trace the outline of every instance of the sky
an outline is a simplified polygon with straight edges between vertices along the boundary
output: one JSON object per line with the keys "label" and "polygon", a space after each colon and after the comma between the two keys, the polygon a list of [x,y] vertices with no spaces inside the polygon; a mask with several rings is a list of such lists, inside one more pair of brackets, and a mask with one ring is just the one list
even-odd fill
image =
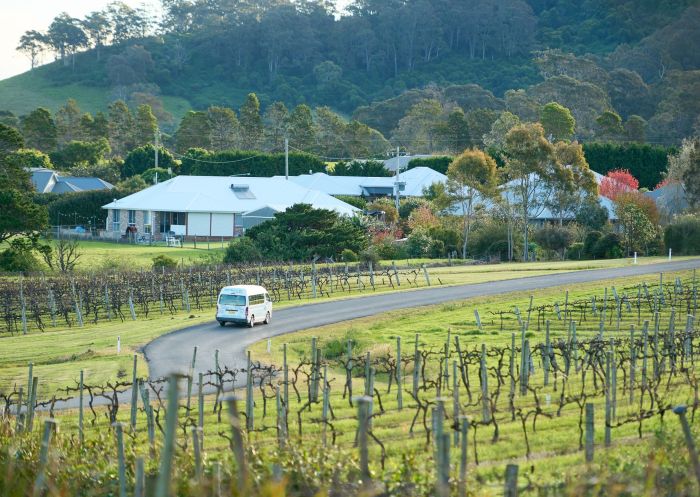
{"label": "sky", "polygon": [[[0,80],[30,70],[30,59],[15,50],[23,33],[32,29],[42,31],[46,30],[54,17],[62,12],[66,12],[73,17],[82,18],[87,14],[94,11],[103,9],[112,0],[0,0]],[[161,4],[158,0],[122,0],[133,8],[142,5],[157,7]],[[53,55],[44,53],[44,62],[50,61]]]}

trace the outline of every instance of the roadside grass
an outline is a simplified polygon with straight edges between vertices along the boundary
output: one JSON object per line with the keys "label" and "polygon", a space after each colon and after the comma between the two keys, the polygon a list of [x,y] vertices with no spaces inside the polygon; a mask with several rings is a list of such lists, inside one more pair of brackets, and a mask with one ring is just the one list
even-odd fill
{"label": "roadside grass", "polygon": [[[654,452],[660,440],[679,439],[679,425],[672,414],[663,419],[658,416],[643,421],[641,426],[636,422],[625,422],[613,428],[612,447],[604,450],[604,402],[600,394],[586,400],[595,403],[596,445],[595,463],[584,465],[584,454],[579,448],[579,410],[575,404],[568,403],[557,417],[556,410],[562,384],[560,378],[553,378],[549,387],[542,386],[542,367],[537,356],[531,384],[538,386],[544,414],[537,417],[536,430],[531,416],[524,425],[530,444],[530,457],[526,458],[525,432],[519,419],[508,420],[508,386],[504,385],[497,407],[500,419],[498,441],[493,440],[493,426],[482,426],[470,431],[468,455],[469,465],[469,488],[476,495],[499,495],[505,464],[516,462],[520,464],[522,478],[531,479],[538,484],[565,484],[592,469],[614,478],[616,471],[636,471]],[[394,352],[397,337],[401,337],[405,356],[412,356],[415,333],[420,333],[420,348],[441,350],[450,328],[451,336],[459,336],[464,350],[478,350],[481,344],[504,346],[510,344],[511,334],[520,328],[514,315],[504,316],[503,329],[499,318],[489,313],[519,307],[525,320],[531,292],[516,292],[508,294],[445,303],[327,326],[274,338],[271,353],[266,352],[266,340],[251,346],[253,358],[265,364],[282,365],[282,343],[288,343],[288,361],[292,366],[310,355],[310,337],[315,336],[325,357],[340,356],[348,339],[355,341],[354,356],[370,352],[374,358]],[[423,477],[434,478],[431,450],[419,415],[414,435],[409,430],[417,407],[409,395],[411,371],[410,364],[404,371],[404,409],[398,410],[395,384],[389,392],[386,375],[377,375],[374,409],[378,414],[373,421],[373,433],[384,445],[387,451],[386,472],[396,477],[409,461],[412,468],[420,468]],[[332,425],[337,434],[336,449],[347,455],[346,464],[357,465],[357,451],[354,447],[357,410],[343,394],[344,370],[330,370]],[[304,385],[299,382],[300,398],[290,386],[289,430],[292,444],[309,449],[320,448],[323,435],[320,402],[306,409],[307,393]],[[212,396],[206,396],[204,422],[206,461],[229,461],[230,451],[226,412],[219,423]],[[646,282],[652,291],[659,282],[657,274],[585,283],[569,289],[569,303],[603,296],[604,288],[612,288],[634,300],[638,286]],[[247,438],[261,454],[271,452],[276,444],[274,396],[264,403],[256,386],[254,415],[256,430]],[[605,337],[628,336],[629,326],[652,318],[650,310],[643,306],[640,315],[624,310],[618,335],[615,313],[609,310]],[[692,389],[681,375],[674,378],[663,402],[670,405],[692,402]],[[533,291],[533,306],[564,304],[566,286]],[[617,395],[619,421],[627,419],[639,412],[640,401],[629,402],[620,371]],[[461,391],[463,413],[476,420],[480,420],[481,406],[478,400],[478,372],[472,368],[469,373],[476,402],[467,402],[467,392]],[[103,443],[109,423],[99,407],[94,418],[88,414],[87,437]],[[148,455],[145,418],[139,412],[138,426],[129,448],[139,455]],[[580,339],[598,333],[598,318],[574,314]],[[74,410],[58,413],[64,437],[76,433],[77,416]],[[544,341],[544,327],[532,313],[528,335],[533,345]],[[549,308],[546,318],[550,319],[552,340],[567,336],[562,324]],[[370,441],[372,469],[379,473],[381,452],[377,444]],[[527,412],[535,407],[530,395],[516,398],[517,407]],[[679,276],[687,283],[693,275],[692,271],[663,274],[667,284]],[[566,389],[571,395],[581,389],[579,379],[572,378]],[[363,390],[364,379],[359,376],[352,381],[355,395]],[[196,393],[192,399],[191,422],[197,422]],[[477,308],[482,318],[483,331],[477,328],[473,312]],[[118,419],[128,423],[129,409],[121,407]],[[450,458],[456,464],[460,448],[452,446]],[[452,417],[452,401],[447,399],[448,425]],[[184,443],[186,430],[179,430],[180,443]],[[180,423],[185,423],[186,411],[182,406]],[[426,392],[425,400],[434,400],[434,392]],[[666,308],[662,313],[662,322],[667,323],[668,313]],[[236,393],[244,397],[245,388],[239,387]],[[304,429],[299,437],[299,421]],[[26,374],[19,380],[26,383]],[[648,397],[642,404],[648,407]],[[428,412],[427,427],[431,423]]]}
{"label": "roadside grass", "polygon": [[[32,360],[36,365],[36,374],[40,376],[40,388],[46,392],[75,385],[76,374],[83,368],[97,384],[116,380],[131,369],[132,353],[139,354],[139,374],[147,375],[147,365],[139,350],[143,346],[159,336],[190,326],[213,322],[212,308],[207,307],[162,315],[152,311],[147,318],[139,316],[136,321],[126,320],[101,321],[96,324],[85,321],[85,327],[46,327],[44,332],[33,331],[26,335],[0,336],[0,386],[23,382],[27,364]],[[310,335],[318,334],[325,341],[346,335],[361,342],[379,339],[391,344],[400,333],[406,334],[406,340],[413,340],[411,329],[418,327],[423,329],[421,341],[442,342],[448,326],[470,342],[498,342],[499,336],[474,329],[473,307],[464,310],[465,305],[478,307],[484,322],[489,319],[488,310],[499,307],[505,297],[495,296],[473,303],[445,303],[443,311],[434,316],[425,308],[416,308],[397,311],[386,316],[378,316],[272,339],[274,343],[287,342],[301,354],[304,350],[302,344]],[[430,272],[433,285],[438,277],[447,285],[478,283],[596,268],[617,267],[628,264],[627,260],[577,262],[460,266],[431,268]],[[404,284],[399,291],[387,286],[370,291],[337,292],[328,297],[278,302],[275,309],[306,304],[359,297],[383,292],[416,290]],[[536,292],[544,298],[556,291],[550,289]],[[610,285],[610,281],[590,284],[586,288]],[[121,355],[116,352],[117,335],[121,338]],[[521,297],[519,305],[521,309],[527,308],[526,297]],[[260,356],[260,360],[278,360],[279,356],[267,358]],[[650,275],[645,280],[654,282],[657,276]],[[659,259],[639,260],[645,264]],[[391,322],[391,327],[381,324]]]}

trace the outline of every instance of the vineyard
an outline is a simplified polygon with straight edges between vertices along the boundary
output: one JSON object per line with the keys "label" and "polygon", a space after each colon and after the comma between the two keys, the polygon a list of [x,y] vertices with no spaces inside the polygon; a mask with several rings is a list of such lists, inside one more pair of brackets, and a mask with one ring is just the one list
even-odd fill
{"label": "vineyard", "polygon": [[370,262],[366,267],[356,264],[336,265],[332,264],[279,267],[262,265],[250,267],[232,266],[198,266],[176,271],[138,271],[102,274],[92,273],[79,273],[68,275],[41,275],[0,280],[0,311],[2,318],[0,333],[24,333],[59,326],[76,326],[114,320],[135,320],[153,313],[170,314],[180,311],[200,310],[214,307],[220,288],[234,284],[255,284],[265,286],[275,302],[320,298],[338,294],[407,287],[430,286],[431,282],[427,268],[399,268],[394,264],[375,269]]}
{"label": "vineyard", "polygon": [[[607,289],[564,291],[555,299],[530,297],[511,306],[503,303],[469,311],[469,325],[458,329],[417,329],[410,338],[397,333],[392,342],[369,347],[352,338],[322,337],[277,344],[273,360],[261,361],[249,351],[247,366],[236,370],[218,362],[213,370],[199,372],[194,348],[188,376],[155,379],[137,378],[135,357],[132,377],[96,386],[79,371],[75,386],[39,396],[41,382],[29,364],[26,384],[0,387],[0,495],[267,495],[515,495],[698,495],[700,474],[692,428],[700,402],[700,331],[696,324],[698,290],[695,274],[686,273]],[[190,295],[177,294],[177,304],[205,305],[211,285],[205,275],[194,272],[185,288]],[[133,303],[144,313],[134,278],[133,295],[123,288],[99,314]],[[138,288],[159,290],[162,280],[148,274]],[[327,274],[328,281],[316,283],[317,292],[328,292],[339,280]],[[265,274],[263,281],[283,282],[285,277]],[[285,298],[287,285],[280,283],[275,296]],[[37,288],[39,280],[25,283],[25,288]],[[67,295],[78,295],[73,290],[68,281]],[[167,310],[174,300],[162,299]],[[151,304],[159,312],[159,298]],[[80,305],[89,308],[87,295]]]}

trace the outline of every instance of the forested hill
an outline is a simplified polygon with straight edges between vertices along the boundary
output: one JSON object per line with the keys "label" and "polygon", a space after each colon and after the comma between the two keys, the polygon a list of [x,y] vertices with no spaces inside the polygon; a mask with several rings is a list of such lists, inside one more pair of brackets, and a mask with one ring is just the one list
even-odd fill
{"label": "forested hill", "polygon": [[[327,106],[380,130],[388,138],[399,132],[400,122],[417,103],[432,101],[432,111],[447,116],[458,106],[466,113],[479,109],[487,133],[495,117],[485,112],[507,110],[525,120],[537,119],[542,105],[555,100],[570,109],[577,121],[576,136],[583,140],[601,137],[600,116],[610,110],[622,117],[618,137],[660,143],[676,143],[700,128],[700,0],[357,0],[339,14],[328,1],[163,0],[163,18],[156,21],[149,12],[134,10],[118,2],[81,20],[59,15],[46,32],[30,31],[20,40],[20,49],[31,58],[43,53],[54,54],[58,61],[0,83],[0,107],[22,115],[40,104],[55,108],[74,97],[84,110],[103,110],[112,100],[123,99],[134,105],[144,102],[165,106],[159,116],[162,125],[173,127],[187,108],[204,109],[214,105],[238,108],[250,91],[257,93],[263,108],[278,100],[290,107],[306,102],[310,107]],[[631,118],[632,136],[622,130]]]}

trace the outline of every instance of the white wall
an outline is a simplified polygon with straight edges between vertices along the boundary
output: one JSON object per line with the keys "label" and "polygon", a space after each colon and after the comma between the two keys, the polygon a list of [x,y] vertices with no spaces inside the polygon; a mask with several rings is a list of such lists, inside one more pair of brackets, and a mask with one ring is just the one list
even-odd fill
{"label": "white wall", "polygon": [[188,235],[192,236],[196,235],[201,236],[209,236],[210,226],[210,213],[200,213],[190,212],[187,217],[188,221],[187,230]]}
{"label": "white wall", "polygon": [[233,236],[233,231],[234,215],[225,213],[212,213],[211,232],[211,236]]}

